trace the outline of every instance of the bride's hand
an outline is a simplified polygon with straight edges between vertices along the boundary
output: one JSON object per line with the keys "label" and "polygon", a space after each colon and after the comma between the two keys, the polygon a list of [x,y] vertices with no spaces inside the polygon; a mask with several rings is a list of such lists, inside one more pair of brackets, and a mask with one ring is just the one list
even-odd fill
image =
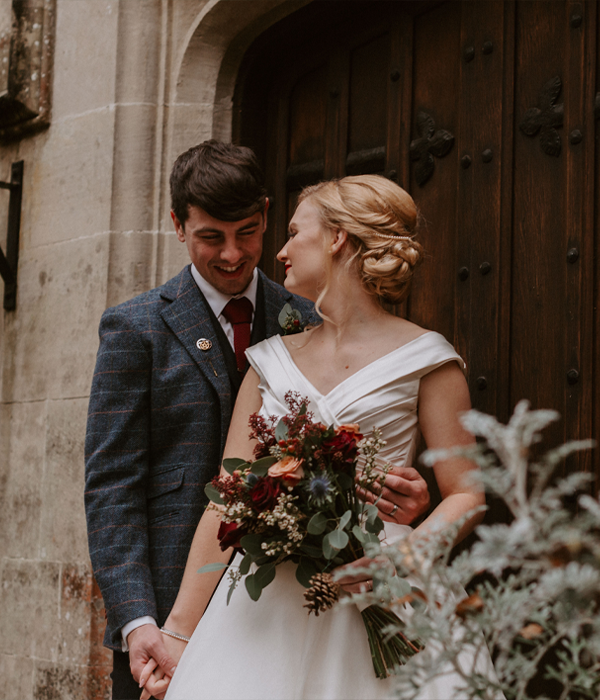
{"label": "bride's hand", "polygon": [[[164,697],[173,673],[166,673],[152,657],[144,667],[140,676],[140,687],[144,687],[140,700],[147,700],[152,696],[160,700]],[[178,664],[187,644],[188,643],[166,635],[163,635],[164,644],[171,658]]]}
{"label": "bride's hand", "polygon": [[[171,678],[170,676],[165,674],[159,666],[153,671],[151,672],[141,693],[140,700],[150,700],[153,696],[157,700],[163,700],[168,688]],[[146,672],[146,667],[143,671]],[[153,661],[151,660],[148,665]]]}
{"label": "bride's hand", "polygon": [[[430,505],[430,495],[425,481],[416,469],[409,467],[393,467],[386,476],[383,489],[376,483],[373,487],[373,492],[358,488],[357,492],[364,501],[371,503],[376,503],[381,518],[385,521],[408,525],[428,510]],[[377,501],[378,496],[382,497]]]}
{"label": "bride's hand", "polygon": [[343,591],[350,594],[369,592],[373,590],[373,582],[371,577],[366,573],[353,573],[353,569],[358,568],[367,568],[375,561],[387,562],[386,558],[374,559],[364,556],[349,564],[336,568],[332,573],[344,572],[344,576],[335,579],[340,585]]}

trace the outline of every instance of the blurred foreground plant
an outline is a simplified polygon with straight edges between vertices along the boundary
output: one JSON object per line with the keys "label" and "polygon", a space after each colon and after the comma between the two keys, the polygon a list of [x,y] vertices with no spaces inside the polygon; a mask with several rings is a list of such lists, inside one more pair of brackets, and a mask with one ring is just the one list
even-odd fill
{"label": "blurred foreground plant", "polygon": [[[397,695],[403,700],[413,700],[426,683],[451,671],[461,676],[463,688],[448,691],[448,700],[492,699],[502,692],[508,700],[529,700],[529,682],[540,670],[546,679],[554,679],[563,688],[551,700],[600,697],[600,502],[583,492],[592,476],[579,472],[551,482],[555,467],[570,453],[593,446],[591,441],[570,442],[531,462],[530,446],[540,441],[540,431],[559,415],[547,410],[530,411],[527,401],[519,402],[509,423],[503,426],[492,417],[472,410],[463,417],[464,427],[484,441],[467,450],[427,451],[421,458],[427,466],[451,454],[462,454],[479,463],[483,485],[505,501],[514,518],[511,524],[480,525],[476,530],[479,540],[449,563],[453,540],[460,525],[442,526],[426,538],[411,537],[387,546],[372,545],[367,554],[377,558],[369,570],[374,576],[374,591],[354,598],[382,601],[398,609],[405,623],[404,634],[423,640],[426,649],[397,671]],[[495,659],[496,677],[491,677],[473,662],[486,643]],[[483,581],[469,597],[463,587],[480,575]],[[577,512],[567,509],[565,498],[578,504]]]}

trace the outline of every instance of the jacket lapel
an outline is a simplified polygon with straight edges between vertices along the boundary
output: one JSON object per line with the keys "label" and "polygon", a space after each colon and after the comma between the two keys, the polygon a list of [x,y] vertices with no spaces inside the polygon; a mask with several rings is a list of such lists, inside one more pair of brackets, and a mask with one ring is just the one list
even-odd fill
{"label": "jacket lapel", "polygon": [[[164,286],[161,295],[164,299],[171,302],[161,313],[163,319],[196,363],[208,382],[213,386],[220,402],[222,443],[223,448],[232,410],[232,392],[225,358],[218,337],[212,324],[208,305],[193,279],[188,266],[176,277]],[[210,348],[204,350],[197,346],[202,338],[210,342]]]}
{"label": "jacket lapel", "polygon": [[283,333],[278,320],[279,314],[286,302],[290,302],[293,296],[292,293],[273,283],[259,270],[259,274],[262,280],[264,297],[265,321],[266,338]]}

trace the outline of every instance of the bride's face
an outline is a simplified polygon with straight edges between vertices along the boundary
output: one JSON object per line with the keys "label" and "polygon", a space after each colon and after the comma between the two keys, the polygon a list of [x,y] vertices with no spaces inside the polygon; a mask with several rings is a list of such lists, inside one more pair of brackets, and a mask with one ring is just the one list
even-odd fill
{"label": "bride's face", "polygon": [[322,226],[317,210],[308,199],[301,202],[297,208],[290,222],[288,240],[277,256],[277,260],[284,263],[286,273],[285,286],[289,291],[314,301],[318,298],[320,292],[324,287],[328,272],[327,266],[328,260],[327,241],[330,233]]}

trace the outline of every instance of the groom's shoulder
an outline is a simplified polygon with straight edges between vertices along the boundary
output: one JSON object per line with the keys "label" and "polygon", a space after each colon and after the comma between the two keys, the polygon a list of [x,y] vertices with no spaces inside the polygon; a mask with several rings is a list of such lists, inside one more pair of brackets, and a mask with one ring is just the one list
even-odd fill
{"label": "groom's shoulder", "polygon": [[286,302],[302,313],[306,317],[314,315],[314,304],[306,298],[293,294],[277,283],[272,281],[263,273],[259,271],[263,282],[265,293],[265,299],[268,305],[273,306],[279,312]]}
{"label": "groom's shoulder", "polygon": [[188,265],[183,270],[170,280],[163,284],[140,294],[124,302],[110,307],[105,310],[102,316],[101,326],[111,325],[115,323],[124,323],[133,327],[142,326],[146,328],[153,318],[159,318],[164,308],[180,295],[192,280]]}

